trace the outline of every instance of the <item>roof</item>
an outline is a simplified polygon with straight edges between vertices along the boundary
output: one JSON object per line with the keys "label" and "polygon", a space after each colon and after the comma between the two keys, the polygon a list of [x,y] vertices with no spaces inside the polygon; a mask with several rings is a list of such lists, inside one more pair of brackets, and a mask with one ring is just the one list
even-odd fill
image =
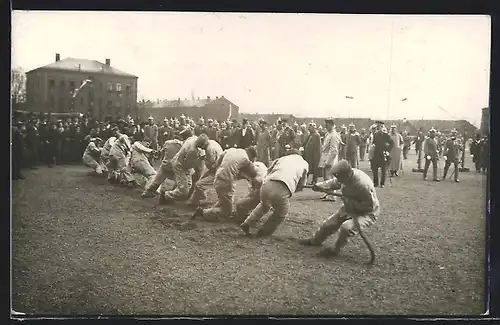
{"label": "roof", "polygon": [[137,76],[124,72],[98,61],[94,60],[83,59],[73,58],[67,58],[60,60],[38,68],[32,70],[27,73],[32,72],[39,69],[51,69],[56,70],[77,71],[93,73],[101,73],[110,74],[129,77],[133,77],[137,78]]}
{"label": "roof", "polygon": [[228,102],[235,107],[238,106],[228,100],[224,97],[216,97],[208,99],[208,98],[192,100],[187,99],[183,100],[178,99],[176,100],[167,100],[151,101],[147,101],[145,106],[155,108],[190,107],[203,107],[210,103],[217,102],[215,101],[223,100]]}

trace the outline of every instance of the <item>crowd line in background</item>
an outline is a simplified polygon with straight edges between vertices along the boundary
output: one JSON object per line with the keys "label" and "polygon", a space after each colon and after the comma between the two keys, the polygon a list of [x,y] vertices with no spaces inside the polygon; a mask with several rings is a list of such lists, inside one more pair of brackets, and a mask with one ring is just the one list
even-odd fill
{"label": "crowd line in background", "polygon": [[[152,150],[159,150],[167,140],[174,139],[182,130],[189,129],[195,135],[206,134],[210,140],[217,141],[223,149],[256,147],[257,160],[268,166],[271,161],[284,155],[289,148],[300,149],[304,158],[309,164],[309,172],[312,176],[311,183],[315,183],[319,177],[325,176],[325,163],[321,159],[325,154],[335,155],[337,160],[346,159],[352,167],[358,168],[359,161],[370,160],[375,186],[384,185],[386,170],[393,176],[398,176],[402,166],[402,160],[407,160],[409,151],[414,148],[418,157],[417,168],[421,169],[423,161],[425,170],[445,153],[451,157],[445,164],[461,160],[461,151],[465,149],[467,142],[475,165],[475,170],[485,172],[487,168],[489,150],[488,137],[476,134],[473,139],[462,139],[455,130],[448,130],[449,134],[432,129],[425,134],[422,128],[416,135],[411,135],[404,131],[400,133],[395,125],[391,125],[388,131],[382,122],[374,124],[369,130],[358,130],[354,124],[335,126],[333,119],[326,119],[324,125],[290,123],[285,119],[278,119],[273,125],[268,125],[264,120],[250,121],[244,119],[240,124],[237,120],[219,121],[201,118],[197,120],[184,116],[168,118],[157,124],[152,116],[148,120],[137,125],[131,117],[114,121],[108,118],[103,121],[81,117],[54,120],[45,114],[39,117],[38,116],[18,117],[13,121],[12,166],[14,179],[23,178],[20,168],[36,168],[41,165],[49,166],[81,163],[83,154],[91,139],[99,138],[105,141],[114,135],[112,131],[115,127],[133,141],[146,141]],[[374,139],[377,128],[387,135],[384,140]],[[378,141],[385,142],[376,153],[374,143]],[[382,171],[379,182],[378,169]],[[459,173],[455,173],[456,181]],[[427,141],[431,137],[434,141]]]}

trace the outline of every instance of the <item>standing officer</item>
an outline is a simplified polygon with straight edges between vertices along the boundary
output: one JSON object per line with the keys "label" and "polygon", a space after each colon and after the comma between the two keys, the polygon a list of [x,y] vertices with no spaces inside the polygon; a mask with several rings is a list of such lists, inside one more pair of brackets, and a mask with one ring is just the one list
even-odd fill
{"label": "standing officer", "polygon": [[157,150],[158,142],[158,126],[154,123],[154,119],[151,115],[148,119],[148,123],[144,128],[144,141],[146,141],[150,143],[150,145],[151,149],[156,150]]}
{"label": "standing officer", "polygon": [[443,154],[445,160],[445,164],[443,172],[443,176],[442,179],[445,180],[449,168],[452,163],[454,164],[454,178],[455,182],[459,182],[458,175],[459,177],[459,163],[460,151],[463,150],[462,146],[457,138],[457,130],[452,128],[451,136],[446,142]]}
{"label": "standing officer", "polygon": [[423,179],[427,181],[427,174],[429,166],[432,161],[433,171],[433,181],[437,182],[441,181],[438,178],[437,171],[438,157],[437,142],[435,138],[436,134],[436,130],[432,127],[429,132],[429,137],[425,140],[424,144],[425,164],[423,174]]}
{"label": "standing officer", "polygon": [[359,147],[361,143],[360,134],[356,131],[354,123],[349,124],[349,128],[345,138],[345,158],[350,164],[354,168],[358,168],[358,155]]}
{"label": "standing officer", "polygon": [[383,188],[385,184],[386,175],[386,171],[388,164],[389,153],[392,149],[394,145],[393,141],[383,126],[384,123],[380,121],[376,121],[376,130],[373,136],[373,155],[370,162],[373,175],[373,181],[375,187],[379,186],[379,176],[378,171],[380,167],[380,171],[381,169],[380,186]]}
{"label": "standing officer", "polygon": [[368,141],[369,137],[369,134],[367,134],[365,128],[362,128],[360,132],[360,136],[359,155],[360,161],[364,161],[365,153],[366,155]]}
{"label": "standing officer", "polygon": [[421,127],[413,143],[415,144],[415,148],[417,156],[417,169],[421,170],[421,164],[422,148],[423,140],[424,142],[425,138],[423,134],[423,128]]}

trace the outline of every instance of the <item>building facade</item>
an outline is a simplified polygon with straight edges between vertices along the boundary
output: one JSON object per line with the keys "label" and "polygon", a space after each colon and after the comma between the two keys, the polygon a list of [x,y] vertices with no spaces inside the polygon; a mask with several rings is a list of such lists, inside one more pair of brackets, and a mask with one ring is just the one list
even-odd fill
{"label": "building facade", "polygon": [[[137,89],[138,77],[121,71],[112,67],[109,58],[103,63],[94,60],[67,58],[60,61],[60,55],[56,54],[55,62],[30,71],[26,73],[26,109],[35,112],[79,112],[91,117],[102,119],[107,116],[114,118],[123,117],[129,114],[134,117],[139,115],[137,104]],[[85,83],[86,79],[91,81]]]}
{"label": "building facade", "polygon": [[142,120],[146,120],[149,116],[153,116],[157,122],[165,118],[178,117],[184,114],[184,115],[194,119],[198,119],[202,117],[206,119],[210,118],[214,120],[223,121],[227,120],[230,116],[231,119],[239,119],[239,107],[223,96],[214,98],[208,97],[206,99],[186,100],[188,99],[180,100],[182,99],[175,100],[151,102],[140,103],[139,106],[140,106],[139,110],[143,112],[141,116]]}

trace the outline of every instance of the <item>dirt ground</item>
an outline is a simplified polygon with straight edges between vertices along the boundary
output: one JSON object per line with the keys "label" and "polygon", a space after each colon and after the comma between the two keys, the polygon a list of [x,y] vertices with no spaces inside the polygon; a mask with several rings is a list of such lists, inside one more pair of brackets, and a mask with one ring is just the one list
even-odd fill
{"label": "dirt ground", "polygon": [[[458,184],[450,180],[440,183],[424,182],[421,175],[410,171],[416,165],[414,152],[405,163],[404,174],[377,191],[383,212],[376,224],[366,232],[377,248],[377,263],[370,267],[364,264],[370,257],[360,237],[353,238],[338,258],[327,260],[317,256],[319,249],[302,247],[294,240],[311,235],[325,217],[334,212],[341,204],[317,201],[321,195],[306,189],[292,198],[289,216],[272,238],[260,239],[245,237],[234,224],[188,221],[193,210],[181,204],[170,207],[157,205],[157,199],[141,199],[139,189],[127,189],[108,184],[105,179],[88,176],[88,169],[82,166],[63,166],[25,171],[26,180],[13,182],[12,228],[13,232],[13,310],[26,313],[61,314],[118,314],[211,315],[218,314],[373,315],[420,314],[433,315],[477,315],[483,312],[484,272],[485,176],[474,172],[462,173]],[[238,184],[238,195],[245,195],[246,183]],[[368,162],[361,162],[361,169],[367,170]],[[465,166],[473,167],[469,160]]]}

